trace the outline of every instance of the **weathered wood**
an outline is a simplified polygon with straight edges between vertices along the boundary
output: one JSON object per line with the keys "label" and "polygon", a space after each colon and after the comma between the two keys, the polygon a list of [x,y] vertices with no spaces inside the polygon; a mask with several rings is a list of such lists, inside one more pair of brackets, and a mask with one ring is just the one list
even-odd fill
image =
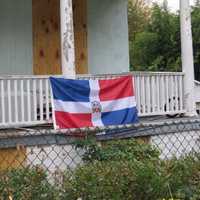
{"label": "weathered wood", "polygon": [[87,74],[88,72],[88,57],[87,38],[87,0],[73,0],[73,5],[74,23],[75,49],[75,55],[76,73],[79,74]]}
{"label": "weathered wood", "polygon": [[4,149],[0,149],[0,170],[16,169],[22,167],[25,165],[26,159],[26,149],[24,148],[20,148],[20,147],[18,148]]}
{"label": "weathered wood", "polygon": [[59,0],[33,0],[33,64],[33,70],[35,75],[56,74],[61,74],[60,47],[60,23],[59,4]]}

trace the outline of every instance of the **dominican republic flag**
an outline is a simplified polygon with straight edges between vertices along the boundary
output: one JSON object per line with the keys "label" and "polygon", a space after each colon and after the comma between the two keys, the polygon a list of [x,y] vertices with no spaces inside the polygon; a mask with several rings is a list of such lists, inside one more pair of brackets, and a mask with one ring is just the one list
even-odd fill
{"label": "dominican republic flag", "polygon": [[132,76],[125,76],[113,79],[105,80],[77,80],[61,78],[55,78],[51,77],[50,80],[53,96],[53,103],[54,125],[56,129],[83,128],[86,127],[99,127],[113,125],[121,125],[134,123],[138,121],[134,89],[134,82]]}

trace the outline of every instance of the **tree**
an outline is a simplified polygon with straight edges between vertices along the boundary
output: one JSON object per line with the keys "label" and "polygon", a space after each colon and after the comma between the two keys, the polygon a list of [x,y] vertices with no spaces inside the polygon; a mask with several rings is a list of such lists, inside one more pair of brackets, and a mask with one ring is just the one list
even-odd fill
{"label": "tree", "polygon": [[[129,21],[130,43],[130,52],[131,70],[137,70],[142,71],[146,70],[155,71],[181,71],[181,52],[180,29],[180,22],[179,13],[171,13],[168,8],[167,4],[167,0],[165,0],[162,6],[160,6],[157,4],[153,4],[151,8],[146,5],[142,0],[140,1],[134,0],[130,5],[129,1]],[[192,14],[191,12],[192,20],[193,45],[194,53],[195,79],[200,81],[200,25],[200,0],[196,0],[195,4],[192,8]],[[145,11],[147,7],[147,13]]]}
{"label": "tree", "polygon": [[146,4],[144,0],[129,0],[128,10],[128,14],[129,30],[129,34],[130,40],[134,40],[136,34],[143,31],[145,26],[147,25],[150,15],[150,9],[147,4]]}
{"label": "tree", "polygon": [[[129,31],[130,55],[133,55],[134,55],[134,48],[133,48],[136,35],[139,33],[143,32],[144,29],[147,25],[149,20],[150,14],[150,9],[144,0],[129,0],[128,3],[128,15]],[[133,60],[133,57],[131,56],[131,64]],[[132,64],[131,65],[132,67]]]}
{"label": "tree", "polygon": [[195,76],[195,79],[200,81],[200,36],[200,25],[199,27],[200,19],[200,1],[197,1],[195,5],[192,9],[192,24],[193,40],[194,57]]}
{"label": "tree", "polygon": [[143,31],[139,32],[135,34],[135,38],[130,42],[131,67],[135,70],[142,70],[165,71],[180,71],[180,51],[181,53],[180,45],[179,16],[175,14],[169,12],[166,1],[161,7],[156,4],[154,4],[152,8],[150,17],[148,21],[143,28]]}

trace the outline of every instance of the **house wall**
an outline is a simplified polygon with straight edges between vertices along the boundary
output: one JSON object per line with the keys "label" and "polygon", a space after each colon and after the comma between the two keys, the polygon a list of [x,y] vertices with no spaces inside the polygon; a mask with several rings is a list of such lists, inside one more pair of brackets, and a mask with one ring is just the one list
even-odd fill
{"label": "house wall", "polygon": [[[78,46],[76,41],[76,46],[86,49],[85,54],[82,53],[82,50],[76,54],[78,59],[78,73],[87,73],[87,71],[92,74],[107,73],[114,73],[127,72],[129,69],[128,36],[127,9],[127,0],[87,0],[87,24],[82,25],[87,28],[87,32],[88,36],[87,41],[87,45],[78,42],[79,46]],[[32,0],[1,0],[0,5],[0,74],[33,74],[33,61],[32,16]],[[57,58],[59,54],[53,52],[52,58]],[[39,55],[43,57],[42,48],[38,51]],[[78,33],[77,31],[76,38],[80,38]],[[88,62],[86,58],[88,53]],[[43,72],[38,74],[46,74]],[[76,26],[74,30],[78,29]],[[88,70],[86,69],[88,64]]]}
{"label": "house wall", "polygon": [[32,74],[32,0],[0,0],[0,59],[0,74]]}
{"label": "house wall", "polygon": [[88,0],[88,47],[88,63],[89,73],[95,74],[110,73],[114,73],[129,72],[129,59],[128,36],[127,8],[127,0]]}

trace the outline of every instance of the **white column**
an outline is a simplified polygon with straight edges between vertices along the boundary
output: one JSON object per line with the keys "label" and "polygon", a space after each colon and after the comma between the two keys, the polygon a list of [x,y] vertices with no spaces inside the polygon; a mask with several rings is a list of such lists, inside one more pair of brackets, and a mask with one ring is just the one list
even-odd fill
{"label": "white column", "polygon": [[189,0],[180,0],[180,12],[181,32],[181,41],[182,61],[182,70],[185,74],[184,83],[184,87],[185,105],[187,113],[188,116],[192,116],[196,115],[196,109],[194,93],[194,71],[193,50],[192,34],[191,27],[191,12],[190,7]]}
{"label": "white column", "polygon": [[61,31],[61,54],[62,74],[66,76],[74,76],[75,74],[75,57],[74,38],[73,18],[73,11],[72,4],[72,0],[60,0],[60,11]]}

